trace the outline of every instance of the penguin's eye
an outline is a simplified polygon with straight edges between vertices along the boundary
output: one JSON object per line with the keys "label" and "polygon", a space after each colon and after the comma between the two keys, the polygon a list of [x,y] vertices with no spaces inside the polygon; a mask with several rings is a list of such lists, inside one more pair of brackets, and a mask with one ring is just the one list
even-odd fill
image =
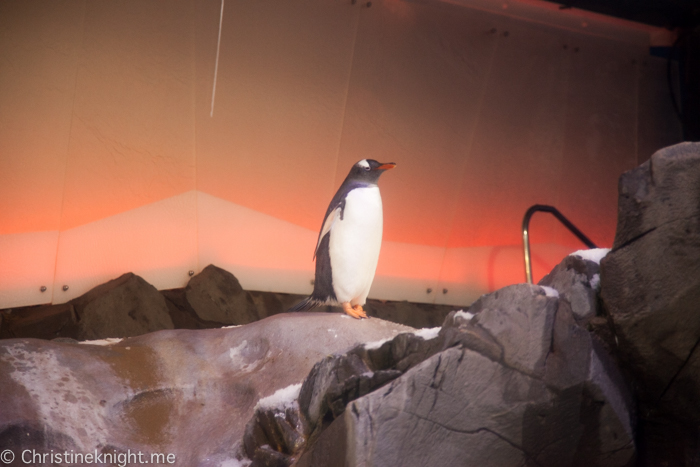
{"label": "penguin's eye", "polygon": [[366,171],[370,171],[371,169],[372,168],[368,165],[366,166],[362,166],[362,168]]}

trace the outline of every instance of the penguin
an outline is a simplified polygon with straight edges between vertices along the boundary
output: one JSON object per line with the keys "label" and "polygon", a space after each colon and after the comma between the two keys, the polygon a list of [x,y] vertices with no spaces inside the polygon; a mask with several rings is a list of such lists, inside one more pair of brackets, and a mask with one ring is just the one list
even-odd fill
{"label": "penguin", "polygon": [[315,277],[313,294],[293,307],[288,311],[305,311],[323,305],[341,305],[345,313],[356,319],[368,318],[363,308],[375,275],[381,245],[383,226],[383,212],[381,198],[377,182],[382,173],[395,167],[395,163],[381,163],[371,159],[362,159],[354,165],[332,199],[326,212],[318,238],[314,256],[315,262]]}

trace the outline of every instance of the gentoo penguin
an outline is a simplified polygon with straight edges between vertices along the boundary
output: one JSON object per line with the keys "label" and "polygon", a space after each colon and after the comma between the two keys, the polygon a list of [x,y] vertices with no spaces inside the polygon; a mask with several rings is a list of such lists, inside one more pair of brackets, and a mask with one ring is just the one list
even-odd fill
{"label": "gentoo penguin", "polygon": [[381,245],[383,222],[382,202],[377,182],[383,172],[395,167],[396,163],[381,163],[371,159],[364,159],[355,164],[332,199],[326,213],[318,238],[314,257],[316,261],[314,289],[312,295],[293,307],[288,311],[305,311],[321,305],[341,305],[346,314],[358,319],[367,317],[362,307],[365,303],[375,274]]}

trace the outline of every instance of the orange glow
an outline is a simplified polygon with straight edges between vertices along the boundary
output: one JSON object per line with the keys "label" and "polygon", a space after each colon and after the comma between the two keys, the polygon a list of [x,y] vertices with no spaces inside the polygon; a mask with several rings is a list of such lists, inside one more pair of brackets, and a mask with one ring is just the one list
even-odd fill
{"label": "orange glow", "polygon": [[[363,7],[322,0],[227,3],[217,48],[220,3],[176,0],[167,3],[139,0],[58,3],[27,0],[1,3],[0,67],[0,307],[67,299],[130,270],[162,288],[183,286],[189,272],[213,263],[232,271],[247,288],[288,292],[307,292],[314,272],[313,252],[328,203],[353,164],[364,157],[398,164],[379,180],[384,206],[384,242],[372,297],[466,304],[481,294],[524,279],[520,226],[526,209],[533,204],[552,204],[602,248],[612,245],[617,217],[617,178],[673,137],[672,115],[665,93],[665,63],[649,57],[644,67],[639,64],[649,45],[640,41],[657,32],[582,14],[574,20],[547,2],[508,0],[507,18],[491,0],[416,2],[390,0]],[[539,279],[569,252],[581,248],[579,241],[549,216],[537,214],[530,225],[535,280]],[[218,48],[220,52],[216,88],[213,76]],[[588,23],[585,34],[579,28],[582,17]]]}

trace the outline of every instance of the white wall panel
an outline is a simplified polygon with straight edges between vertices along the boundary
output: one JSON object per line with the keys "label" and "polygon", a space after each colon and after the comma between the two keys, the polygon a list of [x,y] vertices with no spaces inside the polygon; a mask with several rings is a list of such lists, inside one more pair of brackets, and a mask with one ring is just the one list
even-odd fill
{"label": "white wall panel", "polygon": [[189,0],[173,0],[166,3],[137,0],[123,0],[118,2],[86,2],[84,38],[79,69],[75,81],[75,95],[61,216],[61,230],[65,230],[139,207],[195,189],[194,116],[193,88],[194,84],[193,5]]}
{"label": "white wall panel", "polygon": [[337,185],[352,164],[365,157],[398,164],[396,169],[382,176],[380,182],[385,212],[385,238],[389,241],[444,247],[447,241],[462,173],[469,168],[465,159],[480,111],[481,98],[497,39],[491,31],[499,17],[440,2],[387,2],[373,2],[371,7],[362,9],[358,31],[336,178]]}
{"label": "white wall panel", "polygon": [[[128,272],[137,274],[159,289],[184,287],[189,279],[188,270],[197,271],[196,191],[186,193],[64,231],[60,233],[54,288],[54,303],[62,303],[80,295],[98,285]],[[66,291],[62,290],[64,285],[70,288]]]}
{"label": "white wall panel", "polygon": [[[454,247],[519,244],[521,219],[528,207],[534,204],[557,204],[558,187],[561,168],[566,109],[567,75],[567,50],[562,31],[536,24],[504,19],[497,30],[498,42],[472,147],[466,158],[466,165],[449,246]],[[552,224],[545,222],[543,229],[546,235]]]}
{"label": "white wall panel", "polygon": [[[436,297],[434,292],[437,288],[440,271],[445,253],[445,249],[441,247],[394,242],[385,240],[382,245],[376,276],[369,297],[374,298],[392,300],[406,300],[416,302],[432,303]],[[429,288],[432,292],[426,293]]]}
{"label": "white wall panel", "polygon": [[[47,303],[52,302],[53,290],[53,282],[56,260],[56,254],[59,232],[54,231],[0,235],[0,308],[5,308]],[[42,286],[47,288],[44,292],[40,291]]]}
{"label": "white wall panel", "polygon": [[[488,246],[468,248],[451,248],[447,249],[441,275],[442,279],[437,288],[435,303],[468,306],[483,294],[512,284],[525,282],[524,256],[522,245],[504,245],[502,246]],[[531,258],[533,266],[533,280],[537,282],[567,255],[577,250],[557,244],[531,244]],[[442,292],[447,288],[447,293]]]}
{"label": "white wall panel", "polygon": [[49,2],[40,0],[0,2],[0,234],[59,230],[75,85],[82,35],[84,1],[61,0]]}
{"label": "white wall panel", "polygon": [[[197,189],[217,197],[310,229],[316,229],[334,192],[334,176],[338,154],[360,4],[322,0],[288,0],[234,1],[225,2],[217,69],[216,55],[221,1],[207,1],[197,19],[196,100]],[[214,72],[216,67],[217,71],[214,97]]]}
{"label": "white wall panel", "polygon": [[212,264],[230,271],[235,275],[245,289],[306,294],[312,292],[311,282],[314,276],[314,267],[313,256],[318,233],[234,203],[200,192],[198,196],[198,240],[200,269]]}
{"label": "white wall panel", "polygon": [[[619,175],[637,165],[638,66],[641,60],[648,52],[648,48],[630,45],[580,34],[570,34],[570,48],[574,47],[570,62],[566,124],[564,131],[564,157],[558,177],[560,189],[558,208],[578,226],[592,241],[603,247],[612,246],[617,221],[617,191]],[[568,233],[562,230],[559,237],[552,240],[563,244],[578,245],[577,241]]]}

